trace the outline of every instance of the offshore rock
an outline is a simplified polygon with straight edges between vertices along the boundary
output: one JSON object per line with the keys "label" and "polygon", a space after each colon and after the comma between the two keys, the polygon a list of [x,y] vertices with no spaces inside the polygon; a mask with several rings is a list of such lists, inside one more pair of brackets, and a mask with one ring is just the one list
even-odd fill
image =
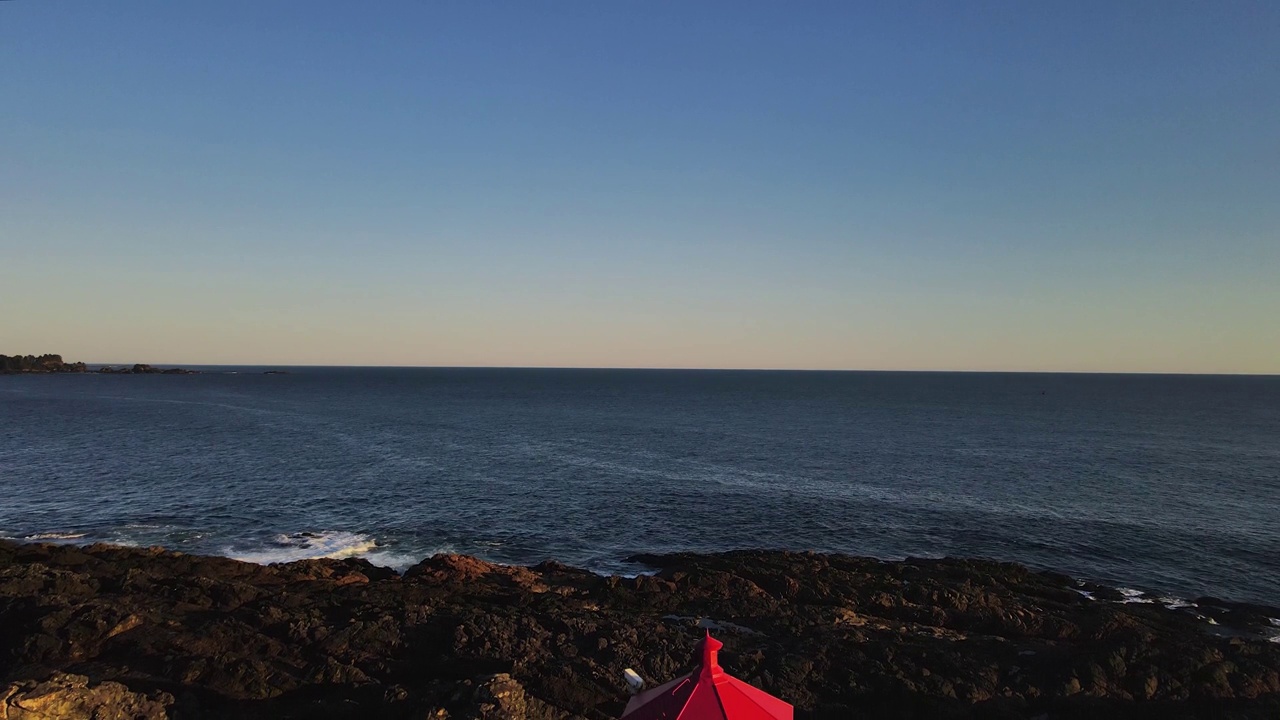
{"label": "offshore rock", "polygon": [[199,374],[199,371],[190,370],[181,368],[169,368],[165,369],[154,367],[148,364],[135,364],[131,367],[125,367],[117,368],[110,366],[100,368],[97,372],[103,374],[165,374],[169,375],[178,374]]}
{"label": "offshore rock", "polygon": [[890,562],[836,555],[745,551],[711,555],[639,556],[656,574],[607,578],[550,561],[531,568],[498,565],[469,557],[445,554],[422,561],[402,576],[359,559],[313,560],[270,566],[151,549],[0,543],[0,688],[8,687],[5,709],[14,718],[15,697],[77,698],[98,691],[97,716],[204,718],[420,718],[483,720],[612,720],[622,712],[627,695],[621,672],[631,666],[653,685],[689,671],[695,645],[707,627],[726,644],[720,659],[728,672],[796,705],[798,719],[905,718],[1273,719],[1280,716],[1280,644],[1270,641],[1280,609],[1208,599],[1176,609],[1013,564],[955,559]]}
{"label": "offshore rock", "polygon": [[[56,354],[45,354],[38,356],[29,355],[23,356],[12,356],[0,355],[0,374],[39,374],[62,373],[83,373],[90,372],[85,362],[65,363],[61,356]],[[145,364],[136,364],[129,368],[117,368],[109,366],[94,371],[103,374],[198,374],[199,371],[177,368],[162,369]]]}

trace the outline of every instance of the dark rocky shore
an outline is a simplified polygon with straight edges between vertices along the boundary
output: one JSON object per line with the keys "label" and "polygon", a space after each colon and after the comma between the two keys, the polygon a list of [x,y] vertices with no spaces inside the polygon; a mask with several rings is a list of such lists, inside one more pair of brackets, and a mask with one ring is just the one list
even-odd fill
{"label": "dark rocky shore", "polygon": [[12,356],[0,355],[0,374],[31,374],[82,373],[93,372],[107,374],[197,374],[197,371],[180,368],[159,368],[146,364],[116,367],[108,366],[91,371],[84,362],[66,363],[61,355],[53,354],[38,355]]}
{"label": "dark rocky shore", "polygon": [[1264,639],[1278,610],[1202,598],[1194,607],[1171,609],[1156,603],[1121,603],[1120,593],[1010,564],[959,560],[910,560],[898,562],[805,553],[760,552],[642,557],[658,574],[633,578],[603,577],[551,562],[532,568],[498,566],[465,556],[436,556],[400,575],[358,559],[305,561],[271,567],[157,550],[0,543],[0,718],[427,718],[516,719],[617,718],[625,703],[622,669],[632,666],[653,684],[687,671],[704,626],[726,643],[720,659],[727,671],[795,704],[799,718],[1280,718],[1280,644]]}

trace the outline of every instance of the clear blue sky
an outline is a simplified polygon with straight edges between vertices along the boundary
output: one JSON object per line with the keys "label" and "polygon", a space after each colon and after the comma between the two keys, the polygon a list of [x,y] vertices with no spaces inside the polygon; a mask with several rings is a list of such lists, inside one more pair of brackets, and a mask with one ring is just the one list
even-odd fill
{"label": "clear blue sky", "polygon": [[1280,2],[322,2],[62,2],[0,1],[0,352],[52,352],[99,362],[499,365],[1280,372]]}

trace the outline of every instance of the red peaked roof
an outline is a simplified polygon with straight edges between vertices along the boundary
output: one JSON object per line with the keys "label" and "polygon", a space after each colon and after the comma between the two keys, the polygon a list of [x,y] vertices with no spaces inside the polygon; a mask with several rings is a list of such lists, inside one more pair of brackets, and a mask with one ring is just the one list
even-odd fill
{"label": "red peaked roof", "polygon": [[717,653],[724,645],[708,633],[698,646],[702,664],[691,673],[661,686],[638,694],[632,698],[622,716],[623,720],[793,720],[793,706],[731,676],[724,673],[717,661]]}

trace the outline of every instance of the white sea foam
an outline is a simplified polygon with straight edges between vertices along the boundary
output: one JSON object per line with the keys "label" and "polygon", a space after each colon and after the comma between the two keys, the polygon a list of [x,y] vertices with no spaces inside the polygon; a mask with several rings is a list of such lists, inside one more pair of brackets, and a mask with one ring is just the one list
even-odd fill
{"label": "white sea foam", "polygon": [[1130,588],[1125,588],[1121,587],[1116,589],[1122,594],[1123,598],[1120,602],[1125,603],[1153,603],[1154,601],[1148,597],[1144,597],[1145,593],[1142,591]]}
{"label": "white sea foam", "polygon": [[[1188,609],[1198,608],[1197,604],[1182,598],[1171,596],[1157,596],[1148,594],[1143,591],[1131,588],[1117,587],[1116,590],[1121,594],[1122,598],[1116,602],[1127,604],[1133,603],[1142,604],[1158,604],[1169,610]],[[1079,578],[1076,582],[1078,587],[1072,589],[1082,596],[1090,600],[1098,600],[1093,591],[1084,590],[1081,586],[1087,585],[1085,580]]]}
{"label": "white sea foam", "polygon": [[656,574],[657,570],[640,571],[632,570],[612,570],[596,567],[585,567],[584,569],[598,576],[607,578],[613,576],[629,579],[634,579],[641,576],[651,576]]}
{"label": "white sea foam", "polygon": [[248,551],[228,548],[226,555],[234,559],[261,564],[281,563],[307,559],[352,557],[366,554],[377,548],[377,541],[371,536],[343,531],[322,531],[297,533],[277,536],[272,546]]}
{"label": "white sea foam", "polygon": [[63,532],[48,532],[44,533],[37,533],[25,536],[23,539],[29,541],[63,541],[80,539],[85,537],[87,533]]}
{"label": "white sea foam", "polygon": [[391,568],[397,572],[402,573],[425,558],[441,553],[452,554],[457,552],[452,546],[439,548],[426,554],[402,552],[387,548],[379,548],[359,555],[376,566]]}

